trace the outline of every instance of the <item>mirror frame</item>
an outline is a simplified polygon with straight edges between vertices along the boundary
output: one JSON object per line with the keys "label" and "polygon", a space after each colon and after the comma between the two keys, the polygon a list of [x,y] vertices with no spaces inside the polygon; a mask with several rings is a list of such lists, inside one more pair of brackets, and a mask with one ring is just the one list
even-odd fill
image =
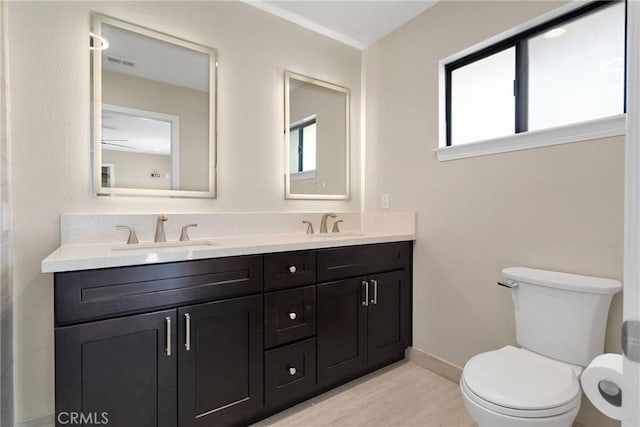
{"label": "mirror frame", "polygon": [[[350,200],[350,115],[350,89],[345,87],[289,71],[284,71],[284,97],[285,101],[284,116],[284,142],[285,164],[285,172],[284,176],[285,184],[285,199],[292,200]],[[290,152],[289,148],[290,140],[290,80],[293,79],[309,83],[340,92],[345,94],[346,114],[345,157],[346,162],[345,169],[345,194],[307,194],[291,193],[290,160]]]}
{"label": "mirror frame", "polygon": [[91,101],[93,138],[92,139],[92,196],[113,196],[111,195],[174,197],[185,198],[208,198],[215,199],[217,194],[217,181],[216,177],[217,167],[217,65],[217,51],[213,48],[195,43],[144,27],[99,14],[93,13],[92,18],[92,32],[99,38],[102,34],[102,24],[106,24],[193,50],[209,55],[209,166],[208,175],[209,191],[146,189],[110,187],[102,187],[101,173],[102,157],[102,50],[96,49],[91,51],[91,79],[91,93],[93,97]]}

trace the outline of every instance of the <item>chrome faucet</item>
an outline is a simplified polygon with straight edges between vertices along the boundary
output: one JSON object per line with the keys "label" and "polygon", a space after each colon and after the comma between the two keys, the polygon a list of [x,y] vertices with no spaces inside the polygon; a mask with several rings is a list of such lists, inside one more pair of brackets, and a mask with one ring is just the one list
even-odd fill
{"label": "chrome faucet", "polygon": [[127,244],[137,244],[139,243],[134,227],[121,225],[116,225],[115,228],[120,230],[121,229],[128,230],[129,232],[128,241],[127,239]]}
{"label": "chrome faucet", "polygon": [[335,218],[336,218],[336,215],[333,213],[326,213],[322,215],[320,229],[319,233],[327,233],[327,221],[328,217]]}
{"label": "chrome faucet", "polygon": [[154,242],[166,242],[166,237],[164,229],[164,222],[168,220],[167,216],[165,215],[158,215],[156,228]]}

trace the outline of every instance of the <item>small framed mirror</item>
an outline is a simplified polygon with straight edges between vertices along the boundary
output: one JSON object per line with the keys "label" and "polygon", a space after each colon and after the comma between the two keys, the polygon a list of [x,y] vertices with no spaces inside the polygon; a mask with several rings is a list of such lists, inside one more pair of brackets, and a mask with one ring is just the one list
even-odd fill
{"label": "small framed mirror", "polygon": [[93,191],[95,195],[123,195],[216,198],[216,53],[214,49],[101,15],[94,15],[90,39],[92,79]]}
{"label": "small framed mirror", "polygon": [[349,165],[350,151],[350,93],[348,88],[288,71],[284,75],[285,99],[285,199],[309,199],[348,200],[350,196],[350,169]]}

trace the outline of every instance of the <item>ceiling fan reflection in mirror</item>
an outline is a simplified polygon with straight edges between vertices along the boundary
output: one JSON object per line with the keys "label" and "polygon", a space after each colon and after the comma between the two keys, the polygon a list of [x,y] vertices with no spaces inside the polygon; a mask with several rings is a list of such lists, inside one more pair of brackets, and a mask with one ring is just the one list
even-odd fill
{"label": "ceiling fan reflection in mirror", "polygon": [[121,144],[115,143],[118,142],[129,142],[129,140],[125,139],[120,140],[118,139],[107,140],[103,139],[104,140],[101,140],[102,145],[108,145],[120,147],[130,149],[134,149],[134,147],[132,146]]}

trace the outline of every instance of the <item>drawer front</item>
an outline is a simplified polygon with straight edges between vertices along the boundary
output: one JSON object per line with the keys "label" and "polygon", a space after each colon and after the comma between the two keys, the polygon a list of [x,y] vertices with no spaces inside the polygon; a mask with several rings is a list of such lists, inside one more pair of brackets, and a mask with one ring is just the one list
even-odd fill
{"label": "drawer front", "polygon": [[314,390],[316,382],[316,346],[314,338],[265,352],[265,402],[267,407],[272,407],[298,400],[307,396]]}
{"label": "drawer front", "polygon": [[265,349],[315,335],[316,305],[316,292],[315,285],[301,288],[270,293],[265,295]]}
{"label": "drawer front", "polygon": [[318,250],[317,255],[318,282],[323,282],[405,268],[410,268],[411,262],[411,242],[390,243],[325,249]]}
{"label": "drawer front", "polygon": [[55,274],[54,285],[55,325],[62,325],[147,311],[154,309],[201,301],[209,301],[261,292],[263,273],[261,256],[248,256],[211,259],[150,265],[122,267],[59,273]]}
{"label": "drawer front", "polygon": [[312,284],[316,282],[316,251],[300,251],[264,255],[265,289],[270,290],[280,289],[303,285]]}

